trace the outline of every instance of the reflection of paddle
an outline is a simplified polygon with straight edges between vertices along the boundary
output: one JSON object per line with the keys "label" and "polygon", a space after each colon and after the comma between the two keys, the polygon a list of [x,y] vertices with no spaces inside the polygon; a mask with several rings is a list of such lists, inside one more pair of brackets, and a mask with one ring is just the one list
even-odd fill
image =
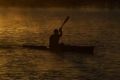
{"label": "reflection of paddle", "polygon": [[63,30],[62,29],[65,24],[69,19],[69,16],[67,16],[65,20],[59,29],[59,30]]}

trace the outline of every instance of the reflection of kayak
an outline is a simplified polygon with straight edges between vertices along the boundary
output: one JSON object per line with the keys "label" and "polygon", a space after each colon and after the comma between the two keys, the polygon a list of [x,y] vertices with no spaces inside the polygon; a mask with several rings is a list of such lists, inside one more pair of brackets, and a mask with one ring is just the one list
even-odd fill
{"label": "reflection of kayak", "polygon": [[52,49],[45,46],[40,46],[28,45],[24,45],[21,47],[33,49],[44,50],[54,51],[61,52],[77,52],[84,53],[93,54],[94,52],[94,46],[77,46],[65,45],[60,47],[56,49]]}

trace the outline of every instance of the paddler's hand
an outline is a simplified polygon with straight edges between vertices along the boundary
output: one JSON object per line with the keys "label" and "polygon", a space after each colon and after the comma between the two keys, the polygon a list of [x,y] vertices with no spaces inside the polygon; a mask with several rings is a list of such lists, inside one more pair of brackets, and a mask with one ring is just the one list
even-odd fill
{"label": "paddler's hand", "polygon": [[59,28],[60,33],[62,30],[62,28]]}
{"label": "paddler's hand", "polygon": [[59,30],[59,35],[61,38],[62,34],[62,27],[60,27]]}

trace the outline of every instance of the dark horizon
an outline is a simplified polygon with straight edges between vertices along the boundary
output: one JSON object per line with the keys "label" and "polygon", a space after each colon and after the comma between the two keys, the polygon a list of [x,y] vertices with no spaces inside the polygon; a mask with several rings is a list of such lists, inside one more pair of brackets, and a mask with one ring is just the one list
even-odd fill
{"label": "dark horizon", "polygon": [[119,2],[120,4],[120,1],[118,0],[28,0],[30,1],[26,0],[0,0],[0,6],[3,7],[40,7],[45,8],[52,7],[56,7],[71,8],[81,8],[82,6],[82,8],[86,7],[84,8],[88,7],[92,8],[90,7],[95,8],[93,7],[97,8],[100,8],[105,9],[103,8],[113,9],[117,9],[115,8],[119,9],[120,7]]}

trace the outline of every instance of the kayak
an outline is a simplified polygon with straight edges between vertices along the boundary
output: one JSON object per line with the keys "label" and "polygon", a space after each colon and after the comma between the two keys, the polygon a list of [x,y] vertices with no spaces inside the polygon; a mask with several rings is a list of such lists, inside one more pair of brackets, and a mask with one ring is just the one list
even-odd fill
{"label": "kayak", "polygon": [[77,46],[69,45],[65,45],[61,47],[57,48],[50,48],[46,46],[42,46],[30,45],[24,45],[21,47],[32,49],[42,50],[46,50],[58,52],[74,52],[83,53],[94,54],[94,50],[95,46]]}

